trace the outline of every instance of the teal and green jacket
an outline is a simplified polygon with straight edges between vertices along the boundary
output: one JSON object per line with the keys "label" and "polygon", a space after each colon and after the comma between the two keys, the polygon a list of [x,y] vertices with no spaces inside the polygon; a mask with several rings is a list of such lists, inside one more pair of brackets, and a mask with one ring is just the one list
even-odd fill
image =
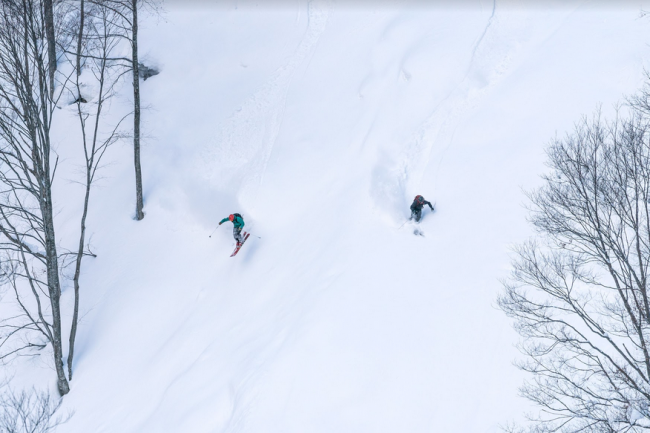
{"label": "teal and green jacket", "polygon": [[[236,215],[234,217],[233,223],[236,228],[243,228],[245,224],[243,218],[240,217]],[[219,224],[229,221],[229,217],[225,217],[227,218],[222,219]]]}

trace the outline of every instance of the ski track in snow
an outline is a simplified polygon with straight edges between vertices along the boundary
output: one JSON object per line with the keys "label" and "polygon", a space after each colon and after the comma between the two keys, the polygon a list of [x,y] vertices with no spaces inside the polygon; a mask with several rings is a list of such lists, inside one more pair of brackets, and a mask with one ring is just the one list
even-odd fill
{"label": "ski track in snow", "polygon": [[[467,71],[463,79],[458,85],[436,109],[429,119],[424,124],[415,142],[422,146],[419,142],[429,143],[424,153],[424,162],[418,168],[414,178],[414,184],[419,187],[427,166],[431,160],[435,150],[440,149],[437,166],[435,170],[436,181],[445,155],[453,142],[454,134],[459,118],[469,109],[478,104],[479,100],[505,76],[516,52],[516,44],[506,44],[499,40],[499,30],[508,35],[508,25],[521,28],[525,26],[519,22],[502,23],[496,15],[496,3],[483,33],[475,45]],[[493,55],[491,50],[497,46],[503,50]],[[436,185],[432,186],[435,192]]]}
{"label": "ski track in snow", "polygon": [[[468,67],[463,78],[436,107],[406,148],[402,160],[400,171],[405,174],[402,182],[408,185],[409,189],[423,189],[436,191],[440,171],[446,154],[454,142],[454,135],[462,116],[475,107],[506,77],[522,48],[530,40],[532,23],[530,17],[515,13],[497,13],[496,2],[494,0],[492,12],[481,35],[473,48]],[[434,185],[422,185],[422,180],[431,162],[435,162]]]}
{"label": "ski track in snow", "polygon": [[[310,57],[327,25],[332,5],[328,0],[308,2],[308,20],[306,33],[295,52],[285,65],[277,70],[274,76],[256,93],[249,98],[223,125],[217,139],[202,153],[199,164],[203,166],[203,171],[211,181],[230,191],[238,191],[241,200],[253,207],[257,188],[263,180],[264,173],[282,124],[286,103],[286,97],[297,69]],[[213,169],[217,164],[220,168],[219,174]],[[253,174],[243,178],[241,173]]]}
{"label": "ski track in snow", "polygon": [[496,0],[493,0],[492,12],[484,29],[482,34],[481,34],[472,50],[472,54],[469,67],[465,76],[466,77],[469,73],[471,69],[471,65],[473,64],[476,53],[492,23],[495,16],[496,8]]}
{"label": "ski track in snow", "polygon": [[[495,0],[484,28],[472,46],[467,68],[462,78],[458,82],[435,106],[428,117],[403,145],[400,153],[390,162],[380,162],[375,171],[371,193],[376,203],[391,203],[378,205],[388,211],[390,221],[395,227],[399,226],[407,215],[400,209],[406,209],[410,203],[410,197],[417,193],[436,195],[439,181],[439,176],[446,155],[453,144],[456,130],[467,114],[481,103],[503,80],[511,71],[520,55],[525,55],[528,51],[524,48],[534,42],[535,22],[530,12],[506,11],[499,11]],[[577,6],[565,12],[562,19],[558,19],[552,27],[545,30],[543,40],[550,38],[577,9]],[[425,174],[433,171],[433,184],[422,184]],[[410,81],[403,68],[399,79]]]}
{"label": "ski track in snow", "polygon": [[[245,102],[240,109],[227,120],[213,149],[207,149],[209,155],[202,160],[209,162],[217,160],[224,173],[219,175],[225,181],[225,185],[239,191],[238,197],[248,209],[253,209],[258,186],[262,183],[266,168],[282,124],[286,103],[286,98],[296,72],[304,63],[309,61],[322,34],[326,28],[331,8],[330,1],[311,1],[308,6],[308,23],[306,33],[295,52],[286,64],[280,68],[264,87]],[[289,327],[284,327],[281,335],[265,335],[255,338],[257,349],[250,351],[244,362],[250,366],[243,371],[250,372],[244,377],[231,379],[231,392],[225,409],[229,408],[227,420],[218,430],[233,433],[244,430],[246,420],[258,401],[257,387],[261,379],[268,370],[266,366],[277,355],[285,340]],[[240,178],[238,173],[247,173],[250,177]],[[214,181],[215,173],[206,169]]]}
{"label": "ski track in snow", "polygon": [[[403,201],[417,191],[435,191],[437,179],[445,154],[453,142],[454,133],[462,116],[478,104],[483,97],[498,84],[507,73],[522,44],[521,40],[527,38],[528,17],[497,14],[495,0],[491,14],[482,32],[473,45],[465,74],[455,87],[434,107],[432,112],[407,142],[402,146],[402,150],[392,168],[390,176],[381,175],[384,179],[373,182],[375,201],[393,201],[392,209],[404,209],[410,204]],[[422,179],[432,159],[437,161],[434,185],[422,185]],[[402,215],[393,215],[393,224],[400,224]]]}
{"label": "ski track in snow", "polygon": [[[100,241],[106,253],[85,276],[104,291],[83,305],[101,306],[90,317],[80,340],[75,387],[63,407],[79,407],[70,431],[178,432],[425,431],[489,431],[519,400],[509,400],[515,385],[505,383],[517,373],[500,366],[510,361],[504,354],[511,344],[482,332],[503,333],[500,322],[486,317],[496,272],[500,245],[523,233],[516,230],[500,233],[497,219],[488,220],[494,241],[466,233],[468,248],[461,247],[454,230],[486,219],[464,211],[468,219],[446,223],[443,218],[422,226],[400,220],[400,233],[369,218],[355,218],[365,210],[368,180],[372,201],[394,222],[408,210],[407,194],[422,193],[433,203],[440,170],[459,172],[473,166],[453,152],[482,150],[483,142],[461,142],[461,132],[475,112],[491,117],[478,119],[499,129],[501,120],[490,111],[494,95],[516,88],[521,60],[566,22],[563,14],[538,24],[534,14],[516,14],[493,7],[433,31],[430,21],[402,12],[337,21],[332,2],[317,0],[299,6],[290,40],[263,75],[241,90],[241,108],[223,116],[213,139],[186,141],[208,143],[183,161],[185,146],[174,147],[185,170],[177,175],[195,186],[201,176],[210,195],[172,191],[166,202],[158,196],[150,201],[145,221],[121,226],[141,247],[126,250],[118,240]],[[274,201],[273,206],[258,205],[258,218],[268,224],[263,248],[252,242],[234,261],[218,241],[231,242],[230,230],[217,231],[211,242],[188,205],[209,200],[224,208],[227,197],[253,212],[257,199]],[[277,216],[284,208],[286,186],[303,183],[313,191],[295,223]],[[290,130],[298,136],[320,125],[317,145],[291,160],[282,154],[303,151],[298,141],[285,139]],[[318,100],[333,82],[341,92],[331,102],[337,113],[307,110],[328,105]],[[471,360],[477,348],[488,355],[481,368],[464,369],[459,359]],[[465,266],[453,257],[474,257],[476,278],[468,278]],[[323,65],[345,66],[345,60],[353,61],[343,77],[335,77]],[[462,208],[469,186],[446,204],[449,208]],[[526,96],[506,95],[503,102],[527,108]],[[170,131],[187,129],[188,115],[166,125]],[[338,53],[341,41],[357,45],[347,57]],[[357,26],[358,37],[336,38],[338,32]],[[548,72],[559,68],[548,53],[541,53]],[[200,127],[195,137],[208,137],[214,129],[210,124]],[[185,70],[175,75],[161,75],[160,80],[182,81]],[[427,286],[420,279],[422,270],[436,274]],[[470,181],[498,184],[469,173]],[[504,205],[520,197],[512,195],[494,203]],[[584,56],[568,67],[584,68]],[[548,103],[533,113],[538,116],[553,106]],[[340,123],[343,131],[322,137]],[[329,168],[334,179],[318,179]],[[318,162],[325,168],[309,179]],[[301,109],[318,122],[305,122]],[[617,79],[621,76],[602,72],[597,76]],[[197,108],[208,113],[212,106],[207,102]],[[589,55],[603,50],[591,43]],[[295,99],[297,87],[308,93]],[[498,131],[506,141],[512,131]],[[431,77],[442,77],[436,88]],[[353,120],[346,125],[337,115]],[[255,47],[259,38],[245,42]],[[469,324],[463,313],[476,319]]]}
{"label": "ski track in snow", "polygon": [[[437,184],[437,177],[445,155],[453,142],[455,127],[450,125],[473,103],[477,103],[480,95],[476,94],[471,95],[471,90],[468,80],[475,66],[477,58],[481,56],[481,49],[486,50],[484,41],[495,19],[496,11],[496,0],[494,0],[491,14],[481,36],[479,37],[472,50],[471,56],[467,70],[462,80],[447,96],[435,110],[431,117],[423,124],[423,129],[419,134],[422,140],[432,140],[425,152],[426,156],[414,183],[419,187],[424,173],[431,159],[434,146],[434,140],[439,136],[441,142],[447,141],[443,144],[435,171]],[[494,65],[489,66],[493,71],[497,71],[501,65],[501,76],[505,74],[509,57],[507,53],[497,62],[496,69]],[[452,103],[449,102],[452,95],[456,95],[456,99],[461,99]],[[448,113],[446,117],[438,115],[440,113]],[[451,129],[447,138],[444,134]],[[488,39],[487,44],[493,42]],[[486,93],[487,89],[480,93]],[[493,81],[489,84],[495,85]]]}
{"label": "ski track in snow", "polygon": [[[529,42],[534,22],[530,16],[523,16],[516,13],[496,14],[496,0],[494,0],[492,12],[484,31],[474,47],[468,69],[463,79],[436,108],[430,118],[424,123],[416,141],[426,141],[430,142],[425,153],[424,163],[419,168],[414,178],[414,186],[420,187],[423,176],[431,162],[435,162],[433,191],[436,190],[440,172],[445,156],[452,145],[460,116],[478,105],[482,99],[506,77],[521,50],[522,46]],[[545,40],[551,37],[579,7],[575,6],[546,33]]]}

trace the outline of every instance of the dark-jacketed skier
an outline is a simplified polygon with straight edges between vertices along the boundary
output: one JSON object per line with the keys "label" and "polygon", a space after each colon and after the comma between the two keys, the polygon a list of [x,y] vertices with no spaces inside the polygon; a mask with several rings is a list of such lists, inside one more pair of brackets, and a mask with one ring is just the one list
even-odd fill
{"label": "dark-jacketed skier", "polygon": [[423,206],[427,205],[430,207],[431,211],[435,210],[430,202],[426,201],[422,195],[417,195],[414,200],[410,207],[411,215],[410,219],[413,220],[413,219],[417,222],[421,221],[422,215]]}
{"label": "dark-jacketed skier", "polygon": [[233,223],[233,236],[237,243],[237,246],[241,246],[244,240],[242,234],[242,230],[245,224],[242,216],[238,213],[234,213],[223,219],[219,222],[219,226],[225,222],[230,221]]}

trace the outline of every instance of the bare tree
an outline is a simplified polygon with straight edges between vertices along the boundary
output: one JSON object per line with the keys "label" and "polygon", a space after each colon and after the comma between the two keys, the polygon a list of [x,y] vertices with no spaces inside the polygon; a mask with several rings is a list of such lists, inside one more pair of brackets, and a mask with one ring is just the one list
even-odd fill
{"label": "bare tree", "polygon": [[[4,0],[0,4],[0,170],[0,260],[2,282],[11,287],[16,299],[17,310],[15,314],[0,321],[0,360],[50,346],[53,353],[60,395],[69,393],[69,385],[64,372],[60,297],[61,293],[60,270],[74,264],[73,282],[75,298],[69,341],[68,377],[71,381],[79,314],[81,269],[84,256],[91,255],[86,244],[86,231],[91,189],[102,159],[108,147],[120,137],[119,128],[125,117],[112,124],[107,123],[103,114],[106,102],[115,94],[116,85],[122,76],[134,71],[137,77],[137,9],[139,3],[128,0],[86,0],[54,2],[53,19],[57,47],[69,61],[69,76],[57,71],[59,85],[55,96],[51,64],[47,0]],[[79,240],[76,250],[60,254],[55,235],[52,189],[58,160],[51,144],[50,132],[55,109],[62,94],[69,91],[75,95],[75,112],[79,122],[84,161],[84,191]],[[135,60],[115,55],[117,48],[124,39],[131,42]],[[136,100],[136,161],[139,168],[139,91]],[[89,102],[85,99],[81,89],[92,81],[93,93]],[[142,212],[141,180],[138,209]]]}
{"label": "bare tree", "polygon": [[[627,98],[628,105],[629,105],[638,112],[643,114],[645,116],[650,116],[650,73],[649,69],[644,71],[645,79],[645,83],[642,89],[638,92],[634,94]],[[643,11],[643,16],[648,16],[648,12]]]}
{"label": "bare tree", "polygon": [[159,10],[155,0],[92,0],[98,4],[113,11],[116,19],[114,23],[121,31],[121,35],[128,43],[130,47],[130,57],[121,59],[125,62],[125,67],[131,71],[132,75],[133,97],[133,135],[136,205],[135,218],[141,221],[144,217],[143,204],[143,192],[141,162],[141,110],[140,91],[141,65],[139,61],[138,40],[139,25],[138,14],[143,5],[156,12]]}
{"label": "bare tree", "polygon": [[[60,297],[59,260],[54,225],[52,189],[56,168],[50,133],[56,102],[49,68],[46,24],[43,15],[43,3],[39,0],[3,0],[0,4],[0,244],[5,270],[10,272],[7,277],[16,294],[23,324],[4,323],[4,329],[9,331],[4,337],[16,335],[16,329],[31,330],[39,333],[52,347],[59,391],[62,396],[70,390],[65,376],[63,361]],[[14,353],[33,346],[30,342],[22,347],[13,348],[7,353]],[[29,303],[20,295],[24,290],[33,295]]]}
{"label": "bare tree", "polygon": [[138,48],[138,0],[131,0],[131,25],[132,67],[134,102],[134,127],[133,131],[134,141],[134,160],[136,187],[136,219],[141,221],[144,217],[143,206],[143,193],[140,154],[140,91],[139,82],[140,76],[139,71]]}
{"label": "bare tree", "polygon": [[599,114],[591,120],[584,119],[564,139],[556,139],[547,150],[549,174],[544,177],[544,186],[528,195],[531,201],[531,221],[538,233],[538,238],[517,247],[511,278],[504,283],[504,291],[497,301],[503,311],[515,320],[516,330],[524,337],[520,346],[525,358],[518,366],[531,374],[533,379],[522,388],[522,394],[542,408],[539,415],[532,417],[527,432],[638,432],[650,430],[650,307],[648,291],[648,269],[650,261],[650,122],[637,109],[610,122],[602,120]]}
{"label": "bare tree", "polygon": [[[102,159],[108,147],[120,138],[118,131],[124,117],[113,125],[106,126],[103,111],[105,104],[115,93],[115,87],[125,70],[112,58],[121,39],[115,25],[116,19],[114,10],[93,4],[91,10],[84,11],[84,4],[81,0],[81,24],[78,29],[80,36],[87,26],[84,44],[78,43],[76,53],[71,53],[70,63],[79,68],[81,64],[80,58],[84,58],[84,63],[91,73],[96,87],[96,94],[90,103],[82,98],[80,71],[78,69],[74,83],[76,99],[76,113],[78,117],[83,148],[85,177],[83,182],[85,190],[82,215],[80,221],[80,231],[79,242],[75,258],[75,267],[73,279],[75,298],[69,343],[69,350],[67,362],[69,379],[72,380],[72,368],[79,313],[81,264],[83,257],[87,255],[85,243],[86,235],[86,224],[89,206],[91,188]],[[84,24],[86,11],[88,15],[86,26]]]}
{"label": "bare tree", "polygon": [[48,392],[39,392],[35,390],[18,392],[11,390],[6,390],[0,397],[0,433],[46,433],[54,431],[58,426],[65,423],[71,418],[72,414],[62,415],[58,413],[61,406],[62,400],[52,398]]}

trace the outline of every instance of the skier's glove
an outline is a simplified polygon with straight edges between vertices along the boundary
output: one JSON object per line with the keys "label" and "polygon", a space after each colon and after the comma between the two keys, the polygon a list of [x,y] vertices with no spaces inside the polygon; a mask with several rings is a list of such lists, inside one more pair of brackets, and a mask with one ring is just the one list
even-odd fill
{"label": "skier's glove", "polygon": [[222,222],[220,222],[219,225],[222,225]]}

